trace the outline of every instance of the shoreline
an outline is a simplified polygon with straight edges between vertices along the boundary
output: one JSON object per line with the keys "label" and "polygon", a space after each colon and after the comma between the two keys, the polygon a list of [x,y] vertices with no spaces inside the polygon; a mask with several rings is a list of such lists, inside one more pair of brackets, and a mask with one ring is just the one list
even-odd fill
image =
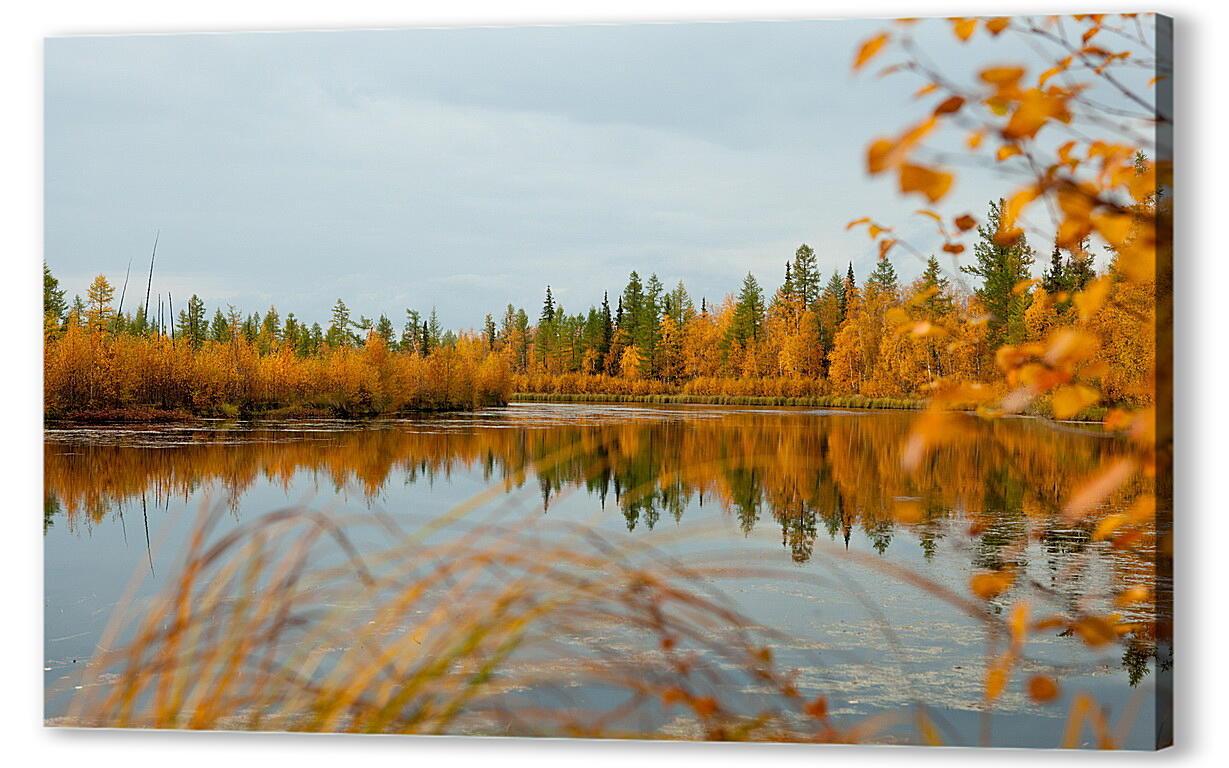
{"label": "shoreline", "polygon": [[[510,394],[507,402],[468,408],[455,407],[375,413],[340,413],[329,409],[295,406],[232,415],[225,413],[195,414],[186,411],[151,408],[130,408],[50,416],[44,414],[44,427],[55,425],[75,426],[139,424],[174,424],[207,421],[273,422],[308,420],[340,420],[357,422],[428,414],[465,412],[487,407],[503,407],[515,403],[690,405],[820,408],[873,411],[920,411],[926,406],[926,400],[902,398],[875,398],[857,395],[800,397],[673,394],[638,395],[579,393],[521,393]],[[1061,423],[1098,424],[1103,420],[1107,408],[1094,406],[1072,419],[1056,420],[1044,413],[1032,412],[1018,415]]]}
{"label": "shoreline", "polygon": [[925,400],[904,398],[874,398],[857,395],[792,397],[780,396],[701,395],[689,394],[657,394],[635,395],[579,393],[514,393],[510,398],[510,402],[600,403],[621,404],[635,403],[650,404],[738,405],[747,406],[834,408],[869,410],[921,410],[925,405]]}

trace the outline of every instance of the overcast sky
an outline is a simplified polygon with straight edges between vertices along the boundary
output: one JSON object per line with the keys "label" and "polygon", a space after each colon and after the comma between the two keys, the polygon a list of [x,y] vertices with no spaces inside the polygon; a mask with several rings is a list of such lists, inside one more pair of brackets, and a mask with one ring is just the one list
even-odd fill
{"label": "overcast sky", "polygon": [[[73,295],[100,271],[119,287],[130,258],[141,294],[155,230],[162,231],[153,291],[171,292],[178,306],[194,292],[212,307],[229,303],[249,312],[270,306],[321,322],[339,296],[359,315],[388,314],[399,326],[406,307],[437,308],[446,327],[475,327],[510,302],[536,313],[546,283],[569,312],[581,310],[620,290],[630,270],[658,274],[669,287],[682,278],[696,299],[721,300],[751,270],[770,292],[779,284],[784,263],[802,241],[813,245],[825,273],[852,264],[861,279],[873,265],[872,244],[863,232],[845,232],[847,221],[867,214],[908,227],[903,232],[926,248],[939,245],[887,180],[864,175],[865,145],[875,135],[904,128],[924,107],[909,100],[917,80],[850,75],[852,50],[883,21],[782,22],[447,29],[53,38],[46,44],[46,260]],[[1003,190],[990,179],[962,178],[945,209],[978,214]],[[943,49],[985,62],[986,49],[955,46],[945,25]],[[894,261],[905,278],[921,270],[902,256]]]}

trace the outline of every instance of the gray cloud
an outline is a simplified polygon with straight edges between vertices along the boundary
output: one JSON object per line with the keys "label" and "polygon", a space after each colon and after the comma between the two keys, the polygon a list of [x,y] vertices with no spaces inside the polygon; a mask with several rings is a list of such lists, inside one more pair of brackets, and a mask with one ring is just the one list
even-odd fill
{"label": "gray cloud", "polygon": [[[156,288],[255,311],[275,302],[281,311],[323,321],[334,300],[342,296],[356,313],[402,318],[405,306],[427,310],[434,304],[450,327],[471,327],[509,303],[535,308],[546,282],[569,310],[581,310],[620,289],[628,271],[657,272],[668,285],[683,278],[696,295],[718,300],[750,270],[771,287],[800,241],[815,245],[824,269],[870,269],[873,257],[866,235],[844,231],[845,221],[874,212],[903,221],[916,205],[895,200],[890,182],[866,180],[861,157],[869,136],[904,124],[909,82],[851,81],[848,62],[855,43],[881,22],[752,23],[59,38],[46,42],[46,258],[74,292],[100,271],[119,281],[129,257],[143,270],[155,228],[162,231]],[[972,180],[954,194],[977,214],[983,210],[992,182]]]}

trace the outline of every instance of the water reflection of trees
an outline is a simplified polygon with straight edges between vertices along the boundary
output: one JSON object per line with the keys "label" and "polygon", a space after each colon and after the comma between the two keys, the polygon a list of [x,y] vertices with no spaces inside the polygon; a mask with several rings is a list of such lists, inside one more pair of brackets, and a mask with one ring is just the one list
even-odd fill
{"label": "water reflection of trees", "polygon": [[[392,481],[432,483],[462,468],[513,486],[536,481],[545,510],[564,489],[579,488],[620,509],[629,530],[654,528],[664,519],[679,521],[692,505],[719,504],[747,533],[771,520],[781,529],[782,542],[797,562],[808,561],[819,533],[848,542],[851,532],[860,529],[880,552],[886,549],[900,525],[910,527],[929,557],[955,517],[968,518],[975,535],[974,565],[991,569],[1021,564],[1021,544],[1031,533],[1054,563],[1088,545],[1089,529],[1058,524],[1061,499],[1117,450],[1116,443],[1088,434],[1060,431],[1029,420],[967,421],[962,436],[937,450],[913,475],[901,472],[899,458],[908,427],[907,414],[822,415],[732,412],[718,419],[625,418],[616,422],[494,429],[452,421],[444,428],[384,424],[376,428],[302,432],[261,429],[180,433],[174,445],[50,440],[45,449],[48,522],[62,508],[71,526],[83,518],[97,521],[124,501],[147,495],[162,499],[188,496],[207,483],[221,488],[233,506],[254,483],[271,480],[289,489],[305,472],[336,490],[354,485],[373,498]],[[1125,489],[1112,506],[1122,505],[1136,489]]]}

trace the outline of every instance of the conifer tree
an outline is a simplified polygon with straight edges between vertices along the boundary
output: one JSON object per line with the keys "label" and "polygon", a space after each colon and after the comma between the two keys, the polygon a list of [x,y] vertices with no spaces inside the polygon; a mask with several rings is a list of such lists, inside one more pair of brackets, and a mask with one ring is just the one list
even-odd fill
{"label": "conifer tree", "polygon": [[427,329],[430,339],[430,345],[432,349],[438,348],[443,342],[443,330],[438,318],[437,308],[433,306],[428,322]]}
{"label": "conifer tree", "polygon": [[745,278],[735,306],[733,320],[730,330],[732,338],[740,345],[745,347],[759,338],[765,312],[763,292],[758,282],[752,273],[748,272]]}
{"label": "conifer tree", "polygon": [[1066,266],[1066,270],[1068,277],[1069,290],[1076,292],[1081,291],[1097,276],[1092,264],[1092,257],[1086,246],[1082,246],[1079,253],[1073,253],[1069,256]]}
{"label": "conifer tree", "polygon": [[818,300],[820,292],[820,277],[815,253],[809,245],[804,243],[796,250],[792,271],[792,286],[804,309],[812,308]]}
{"label": "conifer tree", "polygon": [[1041,288],[1051,295],[1070,291],[1070,279],[1059,246],[1055,244],[1048,269],[1042,275]]}
{"label": "conifer tree", "polygon": [[231,329],[226,317],[220,308],[216,309],[210,327],[210,337],[212,341],[219,342],[226,342],[231,340]]}
{"label": "conifer tree", "polygon": [[373,333],[378,336],[391,351],[397,351],[398,346],[395,337],[395,329],[390,319],[385,315],[381,313],[373,328]]}
{"label": "conifer tree", "polygon": [[292,311],[288,314],[283,327],[283,338],[288,348],[296,352],[300,349],[301,337],[305,330],[303,326],[296,317]]}
{"label": "conifer tree", "polygon": [[601,326],[596,350],[599,370],[605,371],[606,366],[605,362],[610,351],[614,330],[614,326],[608,300],[608,292],[604,292],[600,317]]}
{"label": "conifer tree", "polygon": [[851,261],[850,261],[842,286],[841,295],[841,305],[840,305],[842,320],[847,318],[851,310],[851,306],[856,300],[858,296],[858,289]]}
{"label": "conifer tree", "polygon": [[352,324],[349,309],[340,297],[333,308],[329,327],[325,337],[325,343],[331,348],[340,348],[353,346],[354,338],[350,328]]}
{"label": "conifer tree", "polygon": [[936,257],[932,255],[928,258],[927,265],[920,279],[922,288],[928,295],[921,303],[927,315],[926,319],[933,321],[951,313],[954,309],[953,298],[950,291],[950,281],[943,273]]}
{"label": "conifer tree", "polygon": [[114,297],[114,290],[105,277],[101,274],[95,277],[88,290],[87,294],[86,317],[88,325],[95,330],[102,330],[110,326],[114,313],[111,303]]}
{"label": "conifer tree", "polygon": [[496,325],[492,315],[489,313],[485,315],[484,326],[484,336],[488,351],[494,351],[496,347],[497,336]]}
{"label": "conifer tree", "polygon": [[61,323],[68,306],[64,298],[65,290],[60,288],[58,279],[54,277],[45,261],[44,264],[44,312],[45,318],[50,318],[56,326]]}
{"label": "conifer tree", "polygon": [[877,296],[884,296],[895,298],[899,290],[898,278],[893,266],[887,258],[882,258],[877,263],[875,268],[868,277],[866,285],[868,295],[873,293]]}
{"label": "conifer tree", "polygon": [[204,303],[197,295],[193,294],[188,301],[185,309],[180,312],[179,322],[182,336],[193,349],[199,349],[209,336],[209,326]]}
{"label": "conifer tree", "polygon": [[406,308],[406,318],[400,342],[400,349],[408,353],[417,354],[421,347],[421,320],[420,315],[417,311]]}
{"label": "conifer tree", "polygon": [[1030,296],[1026,293],[1018,293],[1015,289],[1019,282],[1030,279],[1030,270],[1034,260],[1033,253],[1022,233],[1014,242],[1004,245],[997,242],[1004,201],[991,201],[986,222],[977,229],[980,239],[974,246],[975,264],[962,266],[960,271],[982,278],[982,284],[974,292],[990,316],[987,326],[988,339],[992,350],[1006,343],[1016,343],[1024,338],[1024,313],[1028,306]]}

